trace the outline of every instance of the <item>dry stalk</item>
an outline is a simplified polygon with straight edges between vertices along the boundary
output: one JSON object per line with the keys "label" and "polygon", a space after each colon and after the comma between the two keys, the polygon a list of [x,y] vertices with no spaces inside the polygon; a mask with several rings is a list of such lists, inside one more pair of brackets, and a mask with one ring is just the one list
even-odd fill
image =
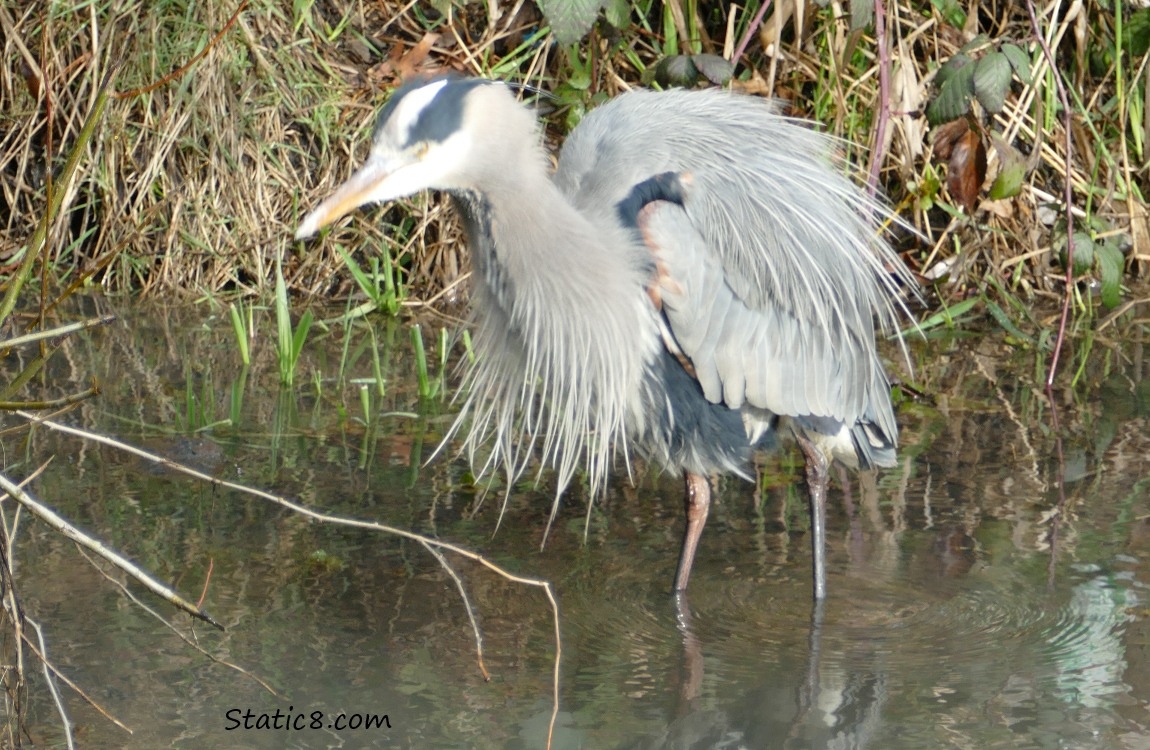
{"label": "dry stalk", "polygon": [[[551,606],[555,637],[555,658],[553,664],[553,707],[548,737],[549,747],[559,709],[559,678],[562,653],[559,611],[553,587],[549,581],[516,574],[493,562],[484,556],[454,544],[386,524],[323,513],[283,497],[244,485],[219,478],[114,439],[58,423],[31,413],[20,411],[18,415],[33,424],[76,437],[112,447],[174,471],[217,486],[257,497],[318,522],[374,531],[410,540],[441,553],[448,552],[475,562],[511,582],[541,589]],[[137,573],[128,561],[96,552],[136,578]],[[476,627],[478,658],[481,671],[486,675],[482,657],[482,640]],[[0,474],[0,486],[11,493],[14,486]],[[174,604],[173,597],[156,591],[161,596]],[[470,601],[464,597],[465,605],[471,613]],[[454,578],[454,570],[447,568],[448,574]],[[212,624],[223,627],[209,619]]]}

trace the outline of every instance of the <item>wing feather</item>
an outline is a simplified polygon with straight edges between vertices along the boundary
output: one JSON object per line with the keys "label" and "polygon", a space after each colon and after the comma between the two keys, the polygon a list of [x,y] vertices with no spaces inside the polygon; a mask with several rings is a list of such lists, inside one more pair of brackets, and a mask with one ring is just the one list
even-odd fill
{"label": "wing feather", "polygon": [[690,178],[683,205],[661,202],[645,212],[644,235],[672,282],[660,290],[670,333],[690,360],[707,400],[737,408],[745,404],[781,415],[832,418],[851,427],[864,421],[892,440],[896,430],[883,370],[874,348],[875,318],[888,330],[898,322],[899,283],[914,284],[896,253],[871,230],[876,216],[888,213],[833,165],[835,141],[779,114],[768,101],[719,91],[695,92],[629,92],[589,114],[566,142],[555,179],[579,210],[611,220],[614,207],[633,186],[658,174],[674,171]]}
{"label": "wing feather", "polygon": [[[849,424],[865,418],[872,403],[886,403],[880,396],[888,385],[876,356],[851,332],[839,327],[827,335],[797,317],[774,307],[753,309],[737,296],[723,275],[721,284],[707,283],[721,275],[721,265],[682,208],[663,202],[648,212],[644,232],[665,272],[675,283],[662,293],[663,309],[670,332],[685,355],[690,358],[707,399],[737,409],[745,404],[780,415],[827,417]],[[893,423],[879,424],[884,433],[892,435]]]}

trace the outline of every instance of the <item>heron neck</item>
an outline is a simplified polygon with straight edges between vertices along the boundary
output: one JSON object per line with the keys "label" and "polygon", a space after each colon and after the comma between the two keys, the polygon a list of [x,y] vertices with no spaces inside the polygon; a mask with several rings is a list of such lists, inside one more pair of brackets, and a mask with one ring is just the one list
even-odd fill
{"label": "heron neck", "polygon": [[463,219],[471,253],[475,282],[484,284],[504,306],[510,304],[516,293],[515,284],[530,278],[565,276],[571,285],[578,281],[570,277],[571,268],[579,256],[599,256],[602,232],[574,207],[545,173],[522,179],[500,177],[498,184],[486,189],[454,191],[450,194]]}
{"label": "heron neck", "polygon": [[482,190],[453,191],[452,198],[464,219],[472,256],[472,304],[476,360],[469,376],[470,449],[485,443],[489,433],[494,436],[496,466],[502,461],[513,477],[526,467],[526,452],[537,447],[544,462],[556,466],[559,492],[570,482],[577,464],[583,465],[594,492],[603,488],[609,463],[617,449],[626,452],[625,428],[633,415],[635,394],[659,346],[657,324],[646,291],[648,272],[635,258],[640,250],[626,229],[577,210],[539,165],[538,174],[512,170]]}
{"label": "heron neck", "polygon": [[484,194],[476,191],[452,191],[451,197],[456,209],[462,218],[470,252],[473,269],[473,283],[483,283],[495,293],[497,297],[502,297],[509,293],[508,282],[495,257],[495,249],[496,245],[492,230],[492,206]]}

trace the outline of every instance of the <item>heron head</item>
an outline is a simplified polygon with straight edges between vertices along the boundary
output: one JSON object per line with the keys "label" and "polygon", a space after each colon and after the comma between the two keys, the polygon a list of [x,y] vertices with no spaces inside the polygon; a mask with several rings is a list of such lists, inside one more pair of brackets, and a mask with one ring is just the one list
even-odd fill
{"label": "heron head", "polygon": [[384,202],[407,196],[425,189],[449,190],[469,187],[466,171],[474,138],[473,129],[467,126],[470,110],[469,102],[480,89],[492,87],[492,82],[479,79],[439,78],[406,85],[396,90],[381,112],[374,132],[371,151],[365,164],[303,219],[295,235],[296,239],[305,239],[360,206]]}

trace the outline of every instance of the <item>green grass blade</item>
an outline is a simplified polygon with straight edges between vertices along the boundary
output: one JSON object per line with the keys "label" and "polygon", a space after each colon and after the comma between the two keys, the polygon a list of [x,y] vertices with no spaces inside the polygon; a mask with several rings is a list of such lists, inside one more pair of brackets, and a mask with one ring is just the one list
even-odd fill
{"label": "green grass blade", "polygon": [[411,330],[412,343],[415,355],[419,397],[423,399],[429,399],[432,395],[431,386],[429,380],[426,353],[420,325],[416,324]]}
{"label": "green grass blade", "polygon": [[240,311],[234,303],[229,305],[229,310],[233,329],[239,349],[242,364],[246,367],[250,365],[249,330]]}
{"label": "green grass blade", "polygon": [[78,164],[106,107],[110,82],[118,67],[118,63],[114,63],[101,82],[95,101],[62,170],[55,182],[48,208],[29,241],[19,269],[10,279],[6,293],[0,307],[0,323],[5,322],[14,309],[18,297],[32,270],[32,265],[41,252],[47,240],[48,230],[59,212]]}

